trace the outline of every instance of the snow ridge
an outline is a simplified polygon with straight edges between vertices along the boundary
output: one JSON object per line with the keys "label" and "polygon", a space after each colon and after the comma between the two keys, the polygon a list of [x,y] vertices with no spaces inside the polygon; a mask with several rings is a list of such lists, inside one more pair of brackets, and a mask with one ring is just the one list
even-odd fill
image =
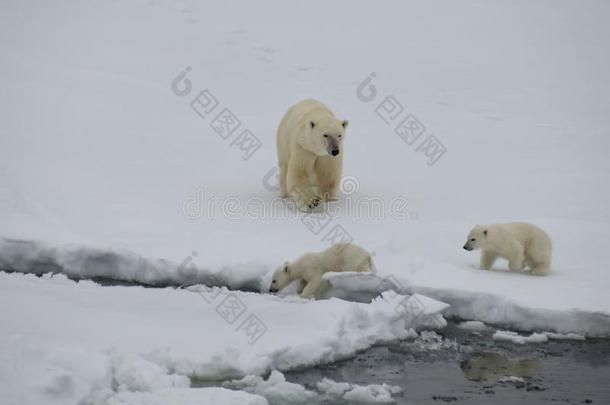
{"label": "snow ridge", "polygon": [[[73,279],[105,278],[154,286],[175,286],[204,284],[208,286],[225,286],[231,289],[265,292],[274,266],[254,263],[247,263],[224,266],[218,269],[210,269],[199,267],[191,263],[176,264],[164,259],[152,260],[127,250],[102,249],[79,245],[56,245],[35,241],[28,241],[0,238],[0,270],[5,270],[24,273],[44,274],[48,272],[64,274]],[[394,276],[382,277],[378,274],[329,273],[325,276],[333,286],[326,296],[359,302],[369,302],[385,290],[392,289],[404,295],[419,293],[451,306],[442,312],[447,316],[481,321],[523,331],[548,331],[566,334],[572,333],[592,337],[610,336],[610,313],[589,311],[579,309],[559,310],[523,306],[507,297],[482,292],[417,286]]]}
{"label": "snow ridge", "polygon": [[174,286],[200,284],[211,286],[226,286],[233,289],[259,290],[261,277],[268,269],[256,264],[239,265],[212,270],[198,267],[191,263],[178,264],[164,259],[152,260],[127,250],[104,249],[78,245],[69,245],[59,246],[42,242],[0,238],[0,270],[35,274],[60,273],[74,279],[106,278],[118,281],[133,282],[153,286]]}
{"label": "snow ridge", "polygon": [[568,310],[557,310],[525,307],[518,304],[509,298],[485,293],[469,291],[459,291],[451,289],[442,289],[416,286],[415,291],[451,305],[443,314],[448,317],[456,317],[462,319],[478,320],[487,323],[506,326],[514,329],[526,331],[552,331],[564,334],[576,333],[591,337],[605,337],[610,336],[610,313],[593,312],[576,309]]}

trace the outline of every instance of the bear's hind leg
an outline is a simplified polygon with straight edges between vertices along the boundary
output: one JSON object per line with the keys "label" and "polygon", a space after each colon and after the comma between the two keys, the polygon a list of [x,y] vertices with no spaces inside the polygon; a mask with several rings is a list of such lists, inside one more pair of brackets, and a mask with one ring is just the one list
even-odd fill
{"label": "bear's hind leg", "polygon": [[370,255],[368,255],[365,259],[360,262],[353,271],[360,272],[372,272],[372,259]]}
{"label": "bear's hind leg", "polygon": [[532,266],[532,271],[530,272],[534,275],[536,275],[540,276],[548,274],[550,271],[550,263],[546,262],[542,262],[544,263],[536,263],[538,264]]}
{"label": "bear's hind leg", "polygon": [[551,258],[551,254],[552,248],[549,241],[544,239],[540,240],[536,240],[525,252],[526,258],[526,262],[530,268],[533,275],[544,275],[550,272]]}

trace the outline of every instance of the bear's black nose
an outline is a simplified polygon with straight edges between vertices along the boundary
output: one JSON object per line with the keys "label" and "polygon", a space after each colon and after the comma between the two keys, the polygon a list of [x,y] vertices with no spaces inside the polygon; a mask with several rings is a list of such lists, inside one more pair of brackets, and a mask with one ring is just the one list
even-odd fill
{"label": "bear's black nose", "polygon": [[339,154],[339,150],[332,150],[331,152],[332,156],[337,156]]}
{"label": "bear's black nose", "polygon": [[277,293],[278,291],[278,290],[274,288],[270,288],[269,291],[272,293]]}
{"label": "bear's black nose", "polygon": [[463,249],[468,250],[469,250],[467,246],[465,245],[464,244]]}

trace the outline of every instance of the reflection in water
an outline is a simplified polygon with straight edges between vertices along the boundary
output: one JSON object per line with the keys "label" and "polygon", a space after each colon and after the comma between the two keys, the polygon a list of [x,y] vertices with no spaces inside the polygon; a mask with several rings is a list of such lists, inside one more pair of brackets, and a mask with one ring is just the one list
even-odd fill
{"label": "reflection in water", "polygon": [[475,357],[463,361],[460,366],[464,374],[469,380],[480,381],[486,381],[495,382],[505,376],[532,377],[535,375],[539,367],[539,361],[536,359],[510,360],[509,358],[497,353],[483,353]]}

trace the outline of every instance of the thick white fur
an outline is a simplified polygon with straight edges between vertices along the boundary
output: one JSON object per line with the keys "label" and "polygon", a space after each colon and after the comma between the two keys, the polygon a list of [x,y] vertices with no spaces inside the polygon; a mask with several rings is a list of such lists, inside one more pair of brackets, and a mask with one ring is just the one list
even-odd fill
{"label": "thick white fur", "polygon": [[[319,101],[311,99],[307,99],[296,104],[289,109],[284,116],[279,126],[277,134],[277,147],[280,175],[280,191],[282,197],[292,197],[300,210],[308,211],[318,206],[323,199],[332,199],[336,198],[341,176],[344,151],[343,142],[347,121],[337,120],[331,110]],[[331,149],[340,152],[335,156],[331,155]]]}
{"label": "thick white fur", "polygon": [[336,244],[321,252],[311,252],[303,255],[295,261],[287,262],[275,271],[270,290],[275,293],[296,280],[301,280],[300,295],[304,298],[318,298],[329,286],[329,282],[322,277],[325,272],[366,272],[372,270],[372,256],[363,249],[353,244]]}
{"label": "thick white fur", "polygon": [[464,249],[468,250],[481,249],[480,269],[490,270],[498,256],[508,260],[510,271],[520,271],[527,267],[531,269],[533,274],[540,275],[547,274],[550,270],[552,250],[552,243],[550,237],[540,228],[532,224],[521,222],[485,225],[476,225],[469,234]]}

